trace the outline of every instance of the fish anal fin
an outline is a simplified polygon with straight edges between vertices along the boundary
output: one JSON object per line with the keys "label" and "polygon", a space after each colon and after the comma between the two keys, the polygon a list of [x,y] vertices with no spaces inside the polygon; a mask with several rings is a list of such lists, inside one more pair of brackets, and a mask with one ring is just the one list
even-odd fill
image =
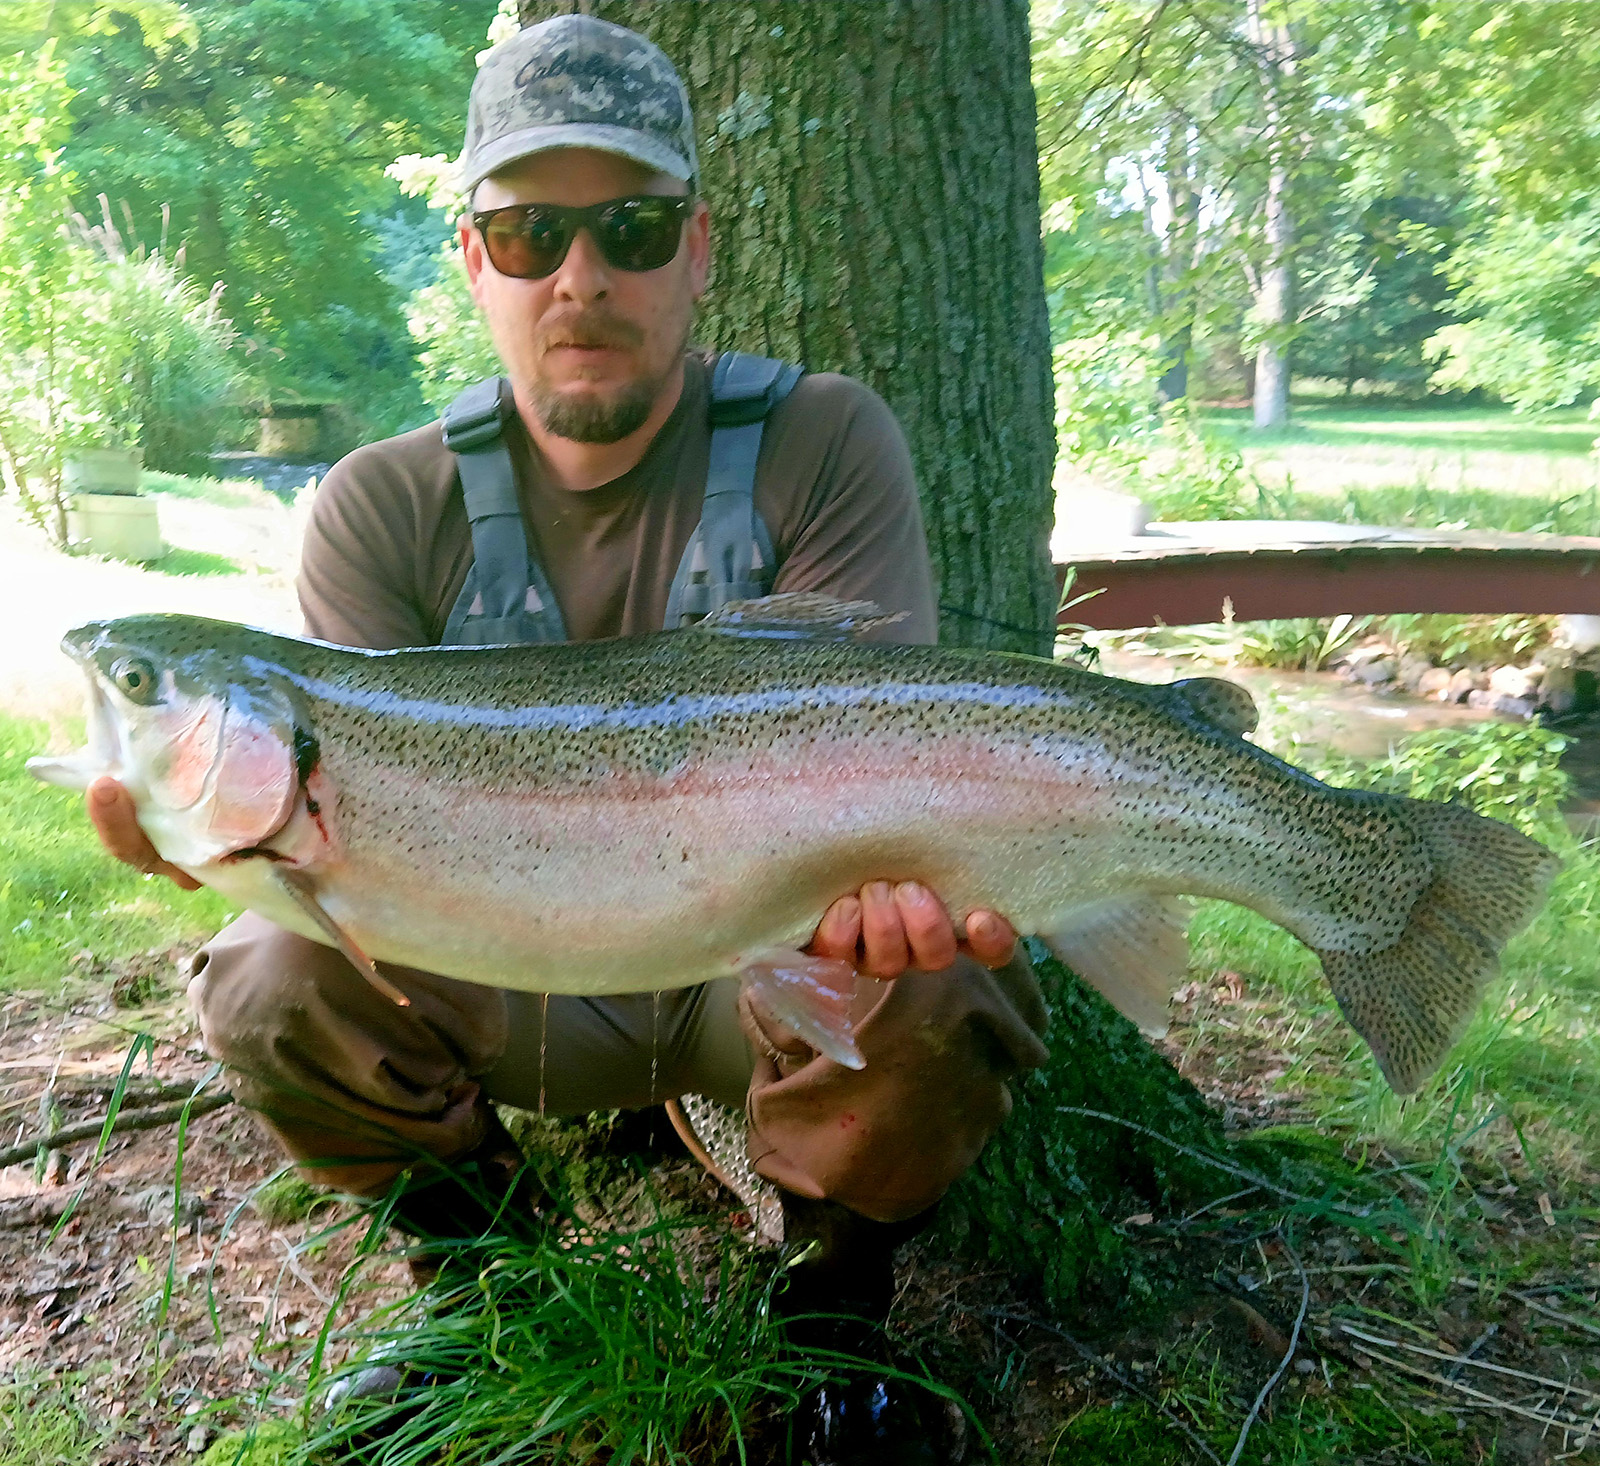
{"label": "fish anal fin", "polygon": [[904,619],[906,612],[886,613],[872,601],[847,601],[819,592],[787,592],[762,598],[728,602],[696,624],[693,629],[725,636],[761,639],[844,641]]}
{"label": "fish anal fin", "polygon": [[785,949],[767,949],[750,954],[741,964],[742,979],[759,1007],[815,1050],[849,1069],[860,1070],[866,1063],[855,1043],[855,1011],[862,979],[850,963]]}
{"label": "fish anal fin", "polygon": [[273,881],[328,938],[374,988],[401,1008],[410,1006],[410,998],[382,975],[368,956],[328,914],[317,899],[305,877],[299,872],[287,867],[276,867],[272,872]]}
{"label": "fish anal fin", "polygon": [[1169,1025],[1169,998],[1187,973],[1189,954],[1186,930],[1190,913],[1176,896],[1141,895],[1108,899],[1077,910],[1056,930],[1039,934],[1055,955],[1151,1037],[1163,1037]]}

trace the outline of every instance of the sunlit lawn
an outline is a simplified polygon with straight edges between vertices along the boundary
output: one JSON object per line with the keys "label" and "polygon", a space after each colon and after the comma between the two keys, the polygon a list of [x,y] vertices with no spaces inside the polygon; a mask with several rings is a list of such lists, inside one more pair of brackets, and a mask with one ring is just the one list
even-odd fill
{"label": "sunlit lawn", "polygon": [[1205,427],[1240,450],[1261,494],[1250,512],[1266,518],[1324,519],[1404,526],[1463,525],[1474,528],[1583,534],[1600,534],[1600,456],[1593,451],[1600,427],[1582,408],[1529,416],[1502,407],[1448,408],[1312,401],[1294,404],[1292,425],[1284,431],[1256,434],[1246,409],[1206,409],[1200,416]]}
{"label": "sunlit lawn", "polygon": [[44,726],[0,716],[0,845],[5,857],[0,869],[0,989],[55,989],[70,972],[79,953],[88,952],[107,963],[134,953],[204,940],[226,920],[232,909],[214,891],[184,892],[168,881],[145,876],[110,859],[101,848],[83,812],[81,795],[38,783],[24,768],[26,758],[45,750]]}

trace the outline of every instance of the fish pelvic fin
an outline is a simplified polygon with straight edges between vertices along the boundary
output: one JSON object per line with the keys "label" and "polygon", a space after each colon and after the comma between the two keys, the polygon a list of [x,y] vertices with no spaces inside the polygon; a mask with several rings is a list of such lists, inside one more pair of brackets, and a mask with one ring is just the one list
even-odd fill
{"label": "fish pelvic fin", "polygon": [[1333,992],[1347,1020],[1369,1046],[1383,1074],[1397,1094],[1412,1093],[1433,1073],[1460,1037],[1489,982],[1498,974],[1501,949],[1536,913],[1561,862],[1550,850],[1504,823],[1478,815],[1461,805],[1402,800],[1404,819],[1425,839],[1433,857],[1434,878],[1416,899],[1406,928],[1392,947],[1369,953],[1316,951]]}
{"label": "fish pelvic fin", "polygon": [[728,602],[696,624],[692,630],[726,636],[758,639],[847,641],[872,630],[905,619],[906,612],[886,613],[873,601],[847,601],[819,592],[787,592],[756,599]]}
{"label": "fish pelvic fin", "polygon": [[1169,997],[1187,974],[1189,954],[1187,935],[1189,911],[1176,896],[1135,895],[1108,899],[1074,911],[1057,929],[1040,934],[1055,955],[1150,1037],[1163,1037],[1169,1026]]}
{"label": "fish pelvic fin", "polygon": [[410,1006],[410,998],[380,973],[371,959],[328,914],[321,905],[303,874],[292,869],[277,866],[272,872],[273,881],[327,937],[330,942],[375,989],[403,1009]]}
{"label": "fish pelvic fin", "polygon": [[810,955],[792,949],[766,949],[749,955],[740,966],[747,992],[760,1009],[818,1052],[848,1068],[860,1071],[866,1063],[856,1044],[854,1009],[861,980],[855,969],[847,962]]}

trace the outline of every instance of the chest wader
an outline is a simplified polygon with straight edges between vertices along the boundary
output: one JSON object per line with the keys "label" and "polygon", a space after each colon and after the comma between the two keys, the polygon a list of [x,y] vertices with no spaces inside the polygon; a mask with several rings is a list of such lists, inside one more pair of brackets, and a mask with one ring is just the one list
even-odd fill
{"label": "chest wader", "polygon": [[[725,353],[716,360],[711,377],[708,417],[712,428],[704,506],[671,584],[663,629],[691,624],[730,602],[769,594],[777,569],[771,537],[754,505],[755,470],[764,424],[772,408],[787,396],[804,371],[799,366],[741,353]],[[509,409],[502,406],[502,378],[495,377],[466,389],[448,406],[442,423],[445,442],[455,455],[470,526],[475,561],[448,618],[442,640],[445,645],[488,645],[565,642],[570,639],[547,577],[529,542],[521,511],[510,454],[502,434]]]}

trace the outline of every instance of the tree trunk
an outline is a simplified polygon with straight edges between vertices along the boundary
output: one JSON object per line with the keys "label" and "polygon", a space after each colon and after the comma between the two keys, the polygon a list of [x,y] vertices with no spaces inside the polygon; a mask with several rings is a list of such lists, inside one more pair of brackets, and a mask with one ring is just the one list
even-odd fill
{"label": "tree trunk", "polygon": [[1157,384],[1157,397],[1162,402],[1176,402],[1188,396],[1189,358],[1192,345],[1195,303],[1191,274],[1196,264],[1199,210],[1199,199],[1193,175],[1189,118],[1176,110],[1169,114],[1166,137],[1164,175],[1168,209],[1168,221],[1162,256],[1164,283],[1160,308],[1162,372]]}
{"label": "tree trunk", "polygon": [[697,334],[707,344],[770,354],[858,377],[885,397],[907,432],[920,486],[947,642],[1049,653],[1056,599],[1047,550],[1053,510],[1054,429],[1048,322],[1043,286],[1034,108],[1026,0],[811,0],[802,6],[763,0],[522,0],[524,23],[578,10],[640,30],[662,47],[686,77],[696,115],[705,193],[712,207],[715,268]]}
{"label": "tree trunk", "polygon": [[[1027,14],[1023,0],[810,0],[804,5],[758,0],[523,0],[525,23],[577,9],[648,33],[682,70],[696,113],[705,191],[712,205],[715,275],[701,318],[701,339],[845,372],[868,382],[888,400],[907,431],[920,482],[948,642],[1048,652],[1056,597],[1047,557],[1054,441]],[[1154,1124],[1192,1146],[1216,1143],[1215,1124],[1197,1095],[1123,1018],[1038,949],[1040,977],[1054,1014],[1052,1063],[1015,1084],[1016,1112],[940,1209],[943,1244],[989,1256],[1060,1302],[1087,1289],[1120,1287],[1138,1261],[1111,1221],[1195,1189],[1182,1157],[1119,1126],[1060,1112],[1066,1102]]]}
{"label": "tree trunk", "polygon": [[1287,24],[1266,22],[1261,11],[1262,0],[1248,0],[1248,27],[1261,72],[1268,155],[1268,178],[1264,206],[1263,237],[1265,249],[1256,313],[1263,333],[1257,356],[1254,395],[1254,426],[1258,429],[1283,427],[1288,422],[1290,377],[1289,337],[1294,319],[1293,221],[1288,196],[1291,173],[1291,139],[1284,106],[1283,85],[1293,68],[1293,46]]}

